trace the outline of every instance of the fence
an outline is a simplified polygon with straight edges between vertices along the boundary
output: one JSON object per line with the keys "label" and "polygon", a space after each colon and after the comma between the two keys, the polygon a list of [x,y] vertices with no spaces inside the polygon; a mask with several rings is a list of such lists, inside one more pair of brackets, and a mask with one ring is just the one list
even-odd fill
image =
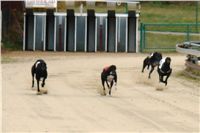
{"label": "fence", "polygon": [[140,51],[143,52],[148,52],[159,51],[164,52],[162,51],[168,52],[177,50],[176,49],[176,44],[181,42],[188,41],[200,41],[200,24],[191,23],[181,24],[145,24],[141,23],[140,28]]}

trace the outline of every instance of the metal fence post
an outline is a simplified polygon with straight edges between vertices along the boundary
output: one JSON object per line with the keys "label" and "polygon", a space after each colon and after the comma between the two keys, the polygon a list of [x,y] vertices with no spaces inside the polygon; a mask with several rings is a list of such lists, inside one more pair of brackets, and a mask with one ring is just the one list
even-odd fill
{"label": "metal fence post", "polygon": [[143,23],[141,23],[140,26],[140,51],[143,52],[143,46],[142,48],[143,40]]}
{"label": "metal fence post", "polygon": [[145,49],[146,45],[146,25],[144,23],[143,28],[143,49]]}
{"label": "metal fence post", "polygon": [[188,28],[190,28],[188,23],[187,25],[187,41],[191,40],[190,39],[189,35],[190,29]]}
{"label": "metal fence post", "polygon": [[125,8],[126,11],[124,12],[128,13],[128,3],[126,3]]}
{"label": "metal fence post", "polygon": [[198,33],[199,32],[198,29],[198,4],[199,4],[197,0],[196,2],[196,32]]}

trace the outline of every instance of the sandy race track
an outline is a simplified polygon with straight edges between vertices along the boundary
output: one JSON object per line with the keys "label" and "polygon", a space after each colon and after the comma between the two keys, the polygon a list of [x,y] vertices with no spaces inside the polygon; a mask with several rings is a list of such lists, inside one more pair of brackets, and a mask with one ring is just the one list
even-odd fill
{"label": "sandy race track", "polygon": [[[129,54],[121,53],[117,54],[113,53],[80,53],[26,52],[13,52],[3,54],[9,61],[2,63],[3,114],[3,132],[59,132],[63,133],[78,132],[139,132],[150,133],[155,132],[159,133],[164,132],[183,132],[187,133],[200,131],[199,122],[200,111],[199,109],[200,85],[197,80],[188,82],[185,78],[176,75],[184,69],[184,65],[185,55],[177,54],[164,54],[164,56],[170,56],[172,60],[173,75],[169,78],[168,86],[166,88],[164,84],[158,83],[158,76],[156,71],[153,72],[152,79],[147,79],[148,71],[141,73],[142,61],[148,54]],[[37,58],[42,58],[47,62],[49,75],[46,81],[46,85],[43,89],[48,89],[48,94],[36,95],[36,87],[31,88],[31,67]],[[112,96],[101,96],[102,88],[100,80],[100,74],[103,67],[114,63],[117,67],[118,77],[117,91],[114,87],[112,91]],[[156,88],[162,88],[164,91],[157,91]]]}

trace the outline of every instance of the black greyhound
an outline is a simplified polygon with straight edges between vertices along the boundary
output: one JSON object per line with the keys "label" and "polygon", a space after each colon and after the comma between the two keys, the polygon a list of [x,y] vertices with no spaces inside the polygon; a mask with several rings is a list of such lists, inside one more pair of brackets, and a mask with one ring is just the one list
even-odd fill
{"label": "black greyhound", "polygon": [[158,66],[160,61],[162,58],[162,54],[157,52],[155,52],[151,54],[151,56],[146,57],[143,62],[143,66],[142,71],[143,73],[145,68],[146,67],[146,65],[148,70],[150,65],[151,66],[151,70],[150,70],[148,78],[151,78],[151,73],[153,72],[154,68],[154,67]]}
{"label": "black greyhound", "polygon": [[44,87],[46,78],[47,78],[48,73],[47,72],[47,66],[44,60],[40,59],[36,61],[32,67],[31,71],[32,75],[32,87],[34,87],[34,75],[36,75],[35,78],[36,76],[37,84],[37,89],[38,93],[40,93],[39,82],[41,78],[43,78],[42,82],[41,86],[42,84],[42,87]]}
{"label": "black greyhound", "polygon": [[[104,68],[102,73],[101,74],[101,79],[104,91],[105,96],[106,95],[105,90],[105,85],[104,85],[106,81],[106,83],[107,84],[109,91],[109,95],[111,95],[111,89],[115,81],[115,86],[117,83],[117,79],[116,66],[115,65],[111,65],[111,66]],[[110,85],[108,83],[109,81]]]}
{"label": "black greyhound", "polygon": [[[172,72],[172,69],[170,68],[171,58],[169,57],[165,57],[167,58],[163,58],[160,62],[160,64],[157,70],[159,75],[159,81],[163,83],[165,83],[165,85],[167,85],[167,81]],[[166,76],[165,80],[163,80],[163,77]]]}

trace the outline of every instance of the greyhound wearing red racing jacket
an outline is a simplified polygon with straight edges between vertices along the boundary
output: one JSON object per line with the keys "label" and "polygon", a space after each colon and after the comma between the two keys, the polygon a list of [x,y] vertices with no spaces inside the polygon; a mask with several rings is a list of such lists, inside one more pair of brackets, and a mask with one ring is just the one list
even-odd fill
{"label": "greyhound wearing red racing jacket", "polygon": [[[116,66],[114,65],[110,65],[112,66],[105,67],[102,72],[101,75],[101,79],[104,91],[105,96],[106,95],[105,90],[105,85],[104,85],[106,81],[107,86],[109,90],[109,95],[111,95],[111,89],[115,81],[115,86],[117,83],[117,79]],[[109,84],[110,82],[110,86]]]}

